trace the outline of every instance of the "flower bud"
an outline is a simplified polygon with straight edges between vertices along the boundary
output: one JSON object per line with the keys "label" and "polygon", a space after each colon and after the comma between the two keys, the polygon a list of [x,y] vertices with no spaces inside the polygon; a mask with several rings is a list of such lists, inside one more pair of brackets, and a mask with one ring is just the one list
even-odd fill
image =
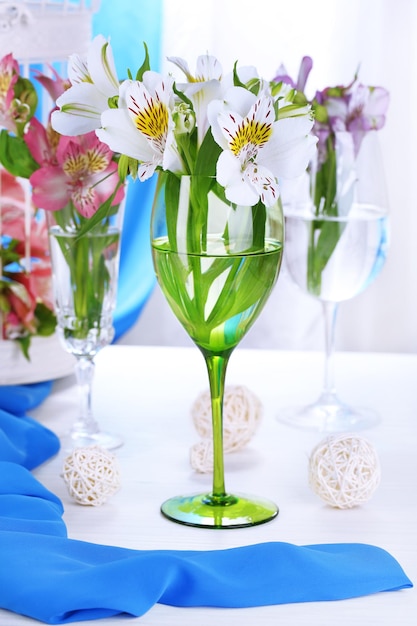
{"label": "flower bud", "polygon": [[173,114],[173,120],[175,124],[175,130],[176,134],[190,134],[194,128],[196,123],[195,114],[189,105],[185,103],[179,103],[175,108]]}

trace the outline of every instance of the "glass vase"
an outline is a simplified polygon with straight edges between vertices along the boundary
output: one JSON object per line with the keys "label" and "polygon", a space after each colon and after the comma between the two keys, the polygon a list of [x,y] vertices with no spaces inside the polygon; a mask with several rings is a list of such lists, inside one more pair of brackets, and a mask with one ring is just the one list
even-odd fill
{"label": "glass vase", "polygon": [[102,431],[93,414],[92,401],[92,389],[95,365],[94,358],[98,351],[110,344],[114,336],[113,317],[116,302],[123,206],[112,208],[112,214],[86,230],[86,220],[78,215],[70,202],[65,208],[59,211],[47,211],[47,215],[52,267],[54,302],[57,318],[57,331],[62,344],[67,351],[76,357],[75,371],[79,393],[79,413],[70,431],[68,444],[73,447],[97,445],[107,449],[113,449],[122,445],[123,441],[119,435]]}
{"label": "glass vase", "polygon": [[214,465],[212,488],[203,493],[175,496],[162,504],[161,511],[168,519],[192,526],[222,528],[252,526],[272,519],[279,513],[276,504],[261,497],[229,492],[225,486],[223,444],[223,399],[227,364],[233,351],[258,317],[276,282],[282,260],[283,217],[280,203],[267,209],[261,202],[254,206],[238,206],[226,201],[223,191],[214,178],[199,176],[175,176],[167,172],[160,175],[153,209],[151,234],[154,265],[159,284],[172,310],[202,354],[207,367],[211,397]]}

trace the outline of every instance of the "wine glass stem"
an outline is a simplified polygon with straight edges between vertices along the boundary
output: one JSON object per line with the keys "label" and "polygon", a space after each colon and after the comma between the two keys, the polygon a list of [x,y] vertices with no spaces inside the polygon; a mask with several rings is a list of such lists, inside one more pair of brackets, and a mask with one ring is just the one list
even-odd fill
{"label": "wine glass stem", "polygon": [[325,359],[323,395],[327,398],[335,397],[336,393],[334,379],[334,356],[335,334],[335,329],[338,307],[337,303],[329,301],[323,301],[324,326],[325,330]]}
{"label": "wine glass stem", "polygon": [[211,399],[212,415],[213,445],[213,491],[211,495],[215,498],[223,498],[226,494],[225,490],[224,469],[223,432],[223,404],[225,380],[226,370],[229,357],[214,355],[205,355],[209,378]]}
{"label": "wine glass stem", "polygon": [[75,372],[79,391],[80,401],[80,411],[78,421],[74,424],[73,431],[83,435],[90,435],[98,432],[98,425],[93,417],[92,408],[92,384],[94,375],[95,365],[93,359],[87,356],[81,356],[76,359]]}

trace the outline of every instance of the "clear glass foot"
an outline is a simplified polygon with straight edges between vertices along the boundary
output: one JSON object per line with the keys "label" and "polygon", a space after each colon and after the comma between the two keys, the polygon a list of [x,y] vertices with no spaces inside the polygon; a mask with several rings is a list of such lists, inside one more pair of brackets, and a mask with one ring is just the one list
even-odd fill
{"label": "clear glass foot", "polygon": [[359,407],[352,407],[343,403],[334,395],[327,396],[323,395],[315,403],[302,407],[293,407],[281,410],[277,416],[277,420],[293,427],[307,430],[323,432],[347,432],[365,429],[373,427],[380,422],[380,416],[374,411],[370,409]]}
{"label": "clear glass foot", "polygon": [[108,450],[113,450],[122,446],[124,442],[122,438],[118,435],[100,431],[97,432],[88,434],[89,433],[70,432],[64,439],[63,445],[70,448],[79,447],[84,447],[96,445]]}
{"label": "clear glass foot", "polygon": [[242,494],[228,495],[218,498],[208,494],[197,494],[189,496],[177,496],[169,499],[162,504],[161,511],[164,516],[173,521],[189,526],[211,528],[239,528],[255,526],[272,520],[278,515],[279,509],[272,501]]}

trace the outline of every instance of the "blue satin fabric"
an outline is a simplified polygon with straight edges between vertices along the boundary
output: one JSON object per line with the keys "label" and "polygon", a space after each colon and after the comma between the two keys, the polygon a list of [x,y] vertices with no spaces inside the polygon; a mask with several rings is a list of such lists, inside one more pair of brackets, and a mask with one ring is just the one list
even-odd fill
{"label": "blue satin fabric", "polygon": [[16,463],[30,470],[36,467],[56,454],[60,447],[60,442],[56,435],[25,414],[40,404],[50,392],[52,386],[50,382],[27,385],[7,386],[0,386],[0,461],[7,461]]}
{"label": "blue satin fabric", "polygon": [[[97,619],[119,614],[141,616],[156,603],[182,607],[248,607],[287,603],[335,600],[413,587],[399,564],[389,553],[377,547],[363,544],[338,544],[299,546],[279,542],[259,544],[232,549],[208,551],[152,550],[141,551],[77,541],[67,537],[67,530],[62,518],[63,506],[59,499],[40,484],[29,471],[57,452],[59,443],[55,435],[37,422],[21,414],[38,403],[47,390],[38,385],[28,386],[26,392],[19,387],[1,388],[0,401],[7,403],[8,411],[0,409],[0,607],[51,624]],[[14,397],[19,415],[11,413]]]}
{"label": "blue satin fabric", "polygon": [[134,325],[147,301],[155,285],[155,275],[152,262],[150,239],[150,220],[155,181],[151,180],[144,183],[129,181],[124,219],[121,250],[120,266],[118,286],[117,303],[113,318],[115,333],[114,342]]}

